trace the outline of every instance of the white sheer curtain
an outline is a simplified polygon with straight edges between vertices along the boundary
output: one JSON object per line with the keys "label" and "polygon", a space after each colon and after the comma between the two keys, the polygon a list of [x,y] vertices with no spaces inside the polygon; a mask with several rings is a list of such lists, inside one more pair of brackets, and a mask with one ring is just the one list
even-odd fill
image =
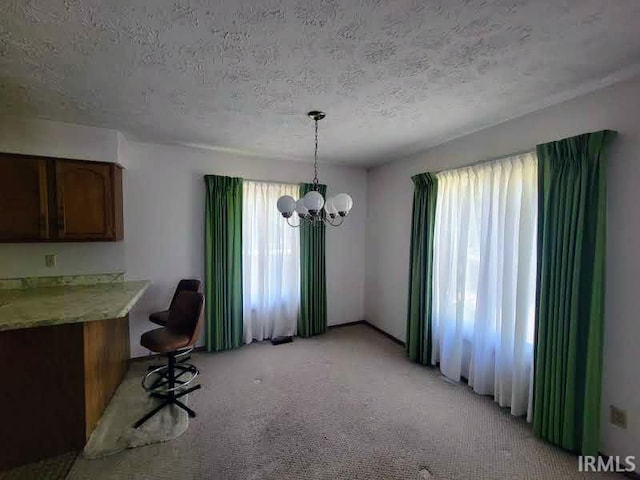
{"label": "white sheer curtain", "polygon": [[492,395],[501,406],[510,407],[514,415],[531,414],[531,400],[535,299],[537,209],[537,157],[530,153],[478,166],[438,173],[438,190],[434,244],[433,299],[433,364],[440,362],[440,369],[445,376],[457,381],[464,376],[476,393]]}
{"label": "white sheer curtain", "polygon": [[276,205],[278,198],[283,195],[299,197],[299,185],[281,184],[263,182],[243,181],[243,334],[245,343],[286,335],[295,335],[300,298],[300,276],[299,229],[290,227],[278,212]]}

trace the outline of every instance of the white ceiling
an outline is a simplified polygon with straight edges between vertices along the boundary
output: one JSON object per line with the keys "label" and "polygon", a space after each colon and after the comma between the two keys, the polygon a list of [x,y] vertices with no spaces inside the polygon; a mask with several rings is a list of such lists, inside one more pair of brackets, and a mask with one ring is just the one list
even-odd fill
{"label": "white ceiling", "polygon": [[0,7],[0,109],[6,114],[37,117],[118,129],[138,139],[168,143],[198,144],[221,149],[236,149],[267,156],[312,160],[313,126],[304,114],[310,109],[324,109],[329,116],[320,125],[320,154],[323,161],[369,165],[384,162],[543,107],[631,74],[640,61],[640,0],[360,0],[216,0],[2,0]]}

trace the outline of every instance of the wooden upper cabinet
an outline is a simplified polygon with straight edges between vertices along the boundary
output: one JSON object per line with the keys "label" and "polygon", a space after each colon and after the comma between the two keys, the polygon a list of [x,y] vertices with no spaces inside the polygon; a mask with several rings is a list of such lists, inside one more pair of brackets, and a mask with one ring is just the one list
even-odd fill
{"label": "wooden upper cabinet", "polygon": [[30,157],[0,153],[0,241],[114,241],[123,239],[122,168],[114,163]]}
{"label": "wooden upper cabinet", "polygon": [[55,161],[57,221],[56,226],[57,238],[65,240],[114,240],[122,238],[121,231],[122,218],[121,209],[117,213],[116,202],[116,196],[121,197],[121,191],[117,191],[116,183],[121,184],[121,171],[119,167],[113,164],[66,160]]}
{"label": "wooden upper cabinet", "polygon": [[33,241],[47,240],[49,236],[47,165],[46,160],[28,157],[18,157],[14,155],[0,154],[0,241],[8,242]]}

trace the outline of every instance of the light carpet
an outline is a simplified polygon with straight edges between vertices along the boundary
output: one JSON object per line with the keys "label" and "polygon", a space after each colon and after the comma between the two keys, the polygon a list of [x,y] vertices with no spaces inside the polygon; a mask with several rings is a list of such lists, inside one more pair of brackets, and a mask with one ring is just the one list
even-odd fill
{"label": "light carpet", "polygon": [[[132,363],[124,379],[116,391],[83,451],[82,457],[93,459],[113,454],[123,450],[175,439],[186,431],[189,421],[187,413],[174,405],[163,409],[138,428],[133,428],[134,423],[162,401],[151,397],[142,389],[141,380],[147,372],[149,361]],[[188,404],[188,395],[184,395],[181,400]]]}
{"label": "light carpet", "polygon": [[326,335],[277,346],[265,342],[246,346],[239,350],[216,354],[196,353],[193,361],[200,369],[203,389],[191,395],[191,405],[198,414],[184,434],[175,440],[130,450],[97,460],[78,459],[69,474],[70,480],[85,479],[272,479],[285,480],[318,479],[546,479],[623,478],[613,474],[585,474],[578,472],[577,458],[536,438],[524,420],[513,417],[488,397],[475,394],[466,386],[443,381],[437,371],[410,362],[405,358],[403,348],[363,324],[330,330]]}
{"label": "light carpet", "polygon": [[27,464],[16,467],[10,470],[0,472],[0,480],[64,480],[71,468],[78,454],[77,450],[53,457],[48,458],[40,461]]}

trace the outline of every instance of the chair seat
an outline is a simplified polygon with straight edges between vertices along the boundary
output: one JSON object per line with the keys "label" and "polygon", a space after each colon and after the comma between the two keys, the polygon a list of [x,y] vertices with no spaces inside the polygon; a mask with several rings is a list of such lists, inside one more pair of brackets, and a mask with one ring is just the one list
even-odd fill
{"label": "chair seat", "polygon": [[167,310],[163,311],[157,312],[150,314],[149,319],[152,322],[158,325],[162,326],[166,326],[169,316],[170,310]]}
{"label": "chair seat", "polygon": [[156,353],[163,353],[172,352],[190,345],[191,337],[190,335],[171,331],[166,328],[159,328],[144,333],[141,337],[140,345]]}

